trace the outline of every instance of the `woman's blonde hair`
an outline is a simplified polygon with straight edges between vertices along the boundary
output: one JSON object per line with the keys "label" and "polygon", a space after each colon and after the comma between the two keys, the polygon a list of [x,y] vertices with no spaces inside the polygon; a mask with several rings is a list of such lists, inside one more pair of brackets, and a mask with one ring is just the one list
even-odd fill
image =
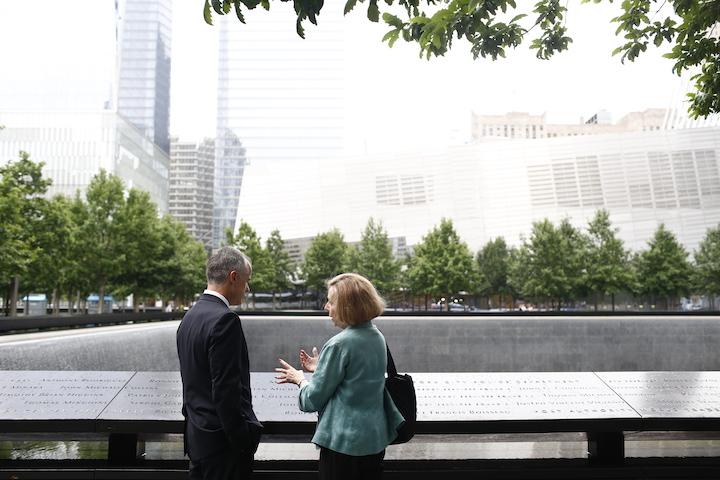
{"label": "woman's blonde hair", "polygon": [[356,326],[367,322],[380,315],[384,311],[385,303],[369,280],[357,273],[342,273],[327,282],[329,301],[335,305],[335,320],[343,325]]}

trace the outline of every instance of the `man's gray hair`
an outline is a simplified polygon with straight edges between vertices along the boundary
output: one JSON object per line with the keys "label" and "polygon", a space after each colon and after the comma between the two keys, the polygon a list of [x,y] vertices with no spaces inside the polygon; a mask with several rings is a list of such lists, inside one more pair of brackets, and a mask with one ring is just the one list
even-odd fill
{"label": "man's gray hair", "polygon": [[236,248],[227,246],[221,248],[208,259],[206,273],[208,283],[213,284],[221,284],[225,282],[228,275],[231,271],[241,272],[245,277],[249,277],[252,266],[251,261],[248,256]]}

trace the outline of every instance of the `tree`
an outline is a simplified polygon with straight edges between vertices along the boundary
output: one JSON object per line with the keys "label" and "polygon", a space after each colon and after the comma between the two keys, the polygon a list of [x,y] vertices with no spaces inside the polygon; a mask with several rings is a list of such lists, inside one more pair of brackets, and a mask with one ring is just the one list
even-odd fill
{"label": "tree", "polygon": [[[633,274],[629,258],[629,252],[624,249],[623,241],[616,236],[618,230],[611,225],[609,214],[606,210],[602,209],[597,211],[595,216],[588,225],[588,234],[589,238],[586,283],[588,288],[593,294],[612,295],[612,310],[615,311],[615,294],[621,291],[630,289],[633,284]],[[597,296],[595,302],[595,310],[597,310]]]}
{"label": "tree", "polygon": [[398,262],[393,258],[392,245],[381,223],[370,218],[362,234],[359,246],[351,250],[350,269],[368,278],[382,294],[388,294],[395,290],[398,284],[399,266]]}
{"label": "tree", "polygon": [[526,283],[529,280],[528,271],[525,266],[530,263],[529,254],[529,249],[525,240],[523,238],[523,243],[519,247],[510,249],[508,259],[508,283],[510,287],[519,296],[525,295],[524,290]]}
{"label": "tree", "polygon": [[525,296],[541,300],[549,301],[554,308],[560,309],[563,303],[577,298],[582,295],[584,285],[582,281],[586,264],[586,241],[578,230],[573,227],[565,218],[557,228],[547,219],[534,223],[530,238],[525,240],[513,259],[511,270],[511,283]]}
{"label": "tree", "polygon": [[15,315],[19,289],[20,278],[27,276],[31,266],[41,252],[41,248],[36,241],[35,235],[42,230],[42,222],[47,202],[42,196],[52,182],[42,176],[43,162],[38,163],[31,161],[29,153],[21,151],[19,160],[11,162],[0,168],[0,224],[0,278],[8,287],[8,294],[4,295],[9,302],[8,315]]}
{"label": "tree", "polygon": [[653,298],[660,297],[665,300],[665,308],[668,309],[668,300],[674,297],[688,293],[690,289],[692,269],[687,259],[688,253],[678,241],[673,233],[665,228],[664,224],[660,224],[652,239],[648,242],[649,248],[638,255],[637,262],[639,290],[641,294],[648,295]]}
{"label": "tree", "polygon": [[440,296],[445,295],[448,312],[453,295],[464,291],[471,290],[477,278],[473,263],[473,257],[466,243],[461,240],[454,228],[451,220],[442,218],[439,225],[435,227],[415,246],[408,273],[411,288],[414,292]]}
{"label": "tree", "polygon": [[495,295],[499,295],[499,306],[503,307],[503,295],[512,295],[512,289],[508,281],[510,264],[510,252],[503,237],[499,237],[486,243],[477,254],[476,260],[478,265],[479,273],[482,279],[479,290],[484,295],[491,297]]}
{"label": "tree", "polygon": [[122,233],[119,229],[118,215],[125,204],[123,189],[123,183],[120,178],[101,169],[99,173],[93,177],[86,191],[86,218],[80,229],[79,236],[82,242],[81,248],[84,271],[94,288],[98,288],[99,298],[98,311],[102,312],[104,304],[104,297],[109,283],[121,273],[125,259],[125,253],[122,248]]}
{"label": "tree", "polygon": [[65,273],[67,281],[66,289],[69,302],[69,309],[72,313],[73,305],[80,310],[81,299],[87,296],[92,291],[94,287],[87,271],[90,267],[86,262],[86,253],[85,246],[88,239],[84,236],[85,226],[89,220],[89,214],[88,205],[86,204],[78,191],[75,196],[70,202],[70,209],[69,214],[72,226],[72,235],[70,239],[70,256],[71,260],[68,265],[68,269]]}
{"label": "tree", "polygon": [[185,225],[169,216],[165,216],[159,222],[158,227],[161,239],[157,262],[157,266],[159,274],[159,293],[166,299],[174,299],[178,305],[186,303],[199,293],[206,284],[205,270],[207,261],[207,253],[202,243],[193,239],[187,231]]}
{"label": "tree", "polygon": [[241,221],[236,234],[234,236],[229,229],[226,232],[226,244],[237,248],[247,255],[251,259],[252,265],[252,276],[250,284],[252,285],[252,291],[251,295],[254,309],[255,303],[255,294],[259,291],[270,291],[272,284],[272,280],[274,273],[272,262],[266,250],[263,249],[260,238],[255,231],[248,223]]}
{"label": "tree", "polygon": [[571,224],[568,218],[564,218],[560,223],[558,228],[563,242],[563,247],[566,252],[565,267],[570,284],[570,294],[566,299],[569,301],[574,301],[588,296],[589,290],[586,282],[586,278],[588,265],[588,249],[589,239],[582,231]]}
{"label": "tree", "polygon": [[290,258],[284,247],[284,242],[278,230],[273,230],[267,240],[265,249],[271,264],[271,273],[269,277],[269,289],[271,290],[273,298],[273,308],[275,308],[276,302],[276,294],[290,287],[290,280],[293,270],[291,266]]}
{"label": "tree", "polygon": [[72,219],[71,202],[68,198],[61,195],[57,195],[42,205],[42,216],[33,235],[38,252],[30,266],[28,280],[25,284],[27,293],[34,291],[42,291],[51,295],[54,314],[59,313],[59,304],[61,295],[68,286],[74,260],[73,255],[73,243],[76,236],[76,226]]}
{"label": "tree", "polygon": [[710,305],[712,309],[716,308],[714,300],[716,296],[720,295],[720,226],[707,230],[705,237],[704,237],[694,255],[695,263],[693,282],[694,287],[697,291],[708,295],[710,299]]}
{"label": "tree", "polygon": [[160,254],[162,243],[168,241],[161,237],[157,210],[148,193],[132,188],[128,193],[126,200],[116,213],[115,222],[118,235],[119,248],[123,251],[124,261],[113,280],[116,291],[122,296],[133,295],[133,311],[138,312],[141,298],[151,297],[159,292],[160,275],[159,270],[163,265],[163,259]]}
{"label": "tree", "polygon": [[315,237],[306,253],[301,268],[301,274],[305,281],[307,287],[314,290],[317,296],[318,306],[322,295],[326,290],[326,281],[345,271],[348,261],[348,248],[339,230],[335,229],[319,234]]}
{"label": "tree", "polygon": [[[476,0],[385,0],[389,10],[381,13],[378,0],[367,0],[367,18],[376,23],[381,18],[390,28],[383,38],[391,48],[398,39],[419,44],[420,55],[429,58],[445,55],[453,46],[453,42],[469,44],[473,57],[493,58],[504,57],[507,49],[518,47],[534,29],[537,35],[531,40],[530,48],[537,51],[536,56],[544,60],[567,49],[572,41],[565,27],[566,5],[558,0],[539,0],[532,10],[517,6],[514,0],[483,2]],[[717,1],[704,1],[670,0],[673,14],[657,16],[663,6],[650,14],[657,4],[651,0],[627,0],[621,4],[621,13],[612,21],[618,24],[615,34],[622,35],[624,43],[614,50],[613,54],[621,54],[621,62],[633,61],[646,50],[651,42],[659,48],[664,42],[672,46],[672,51],[665,56],[675,61],[672,71],[679,75],[686,70],[694,71],[695,92],[689,94],[690,102],[689,111],[694,118],[720,112],[720,37],[714,33],[720,17]],[[205,0],[204,17],[207,24],[212,24],[212,9],[219,15],[229,14],[233,9],[240,22],[245,23],[243,9],[252,9],[260,5],[266,10],[270,9],[270,0]],[[303,21],[308,20],[315,25],[325,2],[313,0],[293,0],[296,15],[296,32],[304,39]],[[346,0],[344,14],[349,13],[357,4],[359,0]]]}

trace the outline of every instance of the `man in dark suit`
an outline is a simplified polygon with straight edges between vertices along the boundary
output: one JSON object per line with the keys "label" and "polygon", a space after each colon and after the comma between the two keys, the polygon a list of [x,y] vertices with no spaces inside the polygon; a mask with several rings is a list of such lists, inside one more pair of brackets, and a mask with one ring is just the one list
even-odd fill
{"label": "man in dark suit", "polygon": [[204,293],[184,317],[178,329],[176,338],[183,386],[183,415],[185,419],[185,451],[190,459],[190,479],[245,479],[251,477],[253,457],[258,445],[262,426],[255,416],[252,405],[248,351],[239,316],[228,307],[242,303],[252,271],[250,260],[240,251],[231,247],[223,247],[208,260],[206,272],[208,284]]}

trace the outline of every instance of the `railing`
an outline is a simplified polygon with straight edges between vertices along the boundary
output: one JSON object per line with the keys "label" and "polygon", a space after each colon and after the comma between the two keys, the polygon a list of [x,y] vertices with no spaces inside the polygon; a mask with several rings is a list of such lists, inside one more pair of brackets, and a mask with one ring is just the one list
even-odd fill
{"label": "railing", "polygon": [[0,333],[17,332],[32,330],[44,330],[48,329],[101,326],[134,322],[141,322],[171,320],[181,319],[185,312],[117,312],[115,313],[64,315],[46,315],[28,316],[0,317]]}
{"label": "railing", "polygon": [[[103,326],[124,323],[175,320],[181,319],[184,315],[185,311],[161,312],[156,310],[146,312],[120,312],[97,314],[23,315],[11,317],[0,317],[0,333],[66,328]],[[507,317],[528,318],[536,317],[581,318],[589,317],[604,318],[657,317],[718,318],[719,312],[714,311],[668,312],[657,311],[635,312],[622,311],[610,312],[577,311],[569,312],[545,311],[471,312],[419,311],[385,311],[382,317],[391,318],[414,317],[441,317],[456,318],[463,317],[486,318],[503,318]],[[312,310],[294,311],[272,310],[236,310],[243,317],[327,317],[327,312]]]}
{"label": "railing", "polygon": [[[625,432],[652,431],[665,438],[679,431],[720,431],[720,372],[582,372],[560,373],[538,373],[414,373],[418,398],[418,435],[436,436],[499,433],[520,434],[530,433],[583,432],[587,442],[587,458],[568,459],[468,460],[433,459],[411,460],[398,459],[386,462],[387,478],[420,479],[449,475],[453,478],[603,478],[720,478],[720,458],[632,459],[625,456]],[[180,379],[178,372],[60,372],[0,371],[0,432],[7,434],[55,433],[69,439],[78,434],[92,434],[108,440],[106,460],[53,461],[49,460],[4,460],[0,468],[1,478],[185,478],[186,461],[145,459],[145,440],[159,434],[182,432]],[[314,429],[315,415],[298,412],[296,387],[275,384],[272,373],[252,373],[253,399],[256,413],[265,426],[263,441],[274,441],[290,435],[307,440]],[[313,478],[317,463],[311,460],[278,460],[257,462],[258,478]]]}

